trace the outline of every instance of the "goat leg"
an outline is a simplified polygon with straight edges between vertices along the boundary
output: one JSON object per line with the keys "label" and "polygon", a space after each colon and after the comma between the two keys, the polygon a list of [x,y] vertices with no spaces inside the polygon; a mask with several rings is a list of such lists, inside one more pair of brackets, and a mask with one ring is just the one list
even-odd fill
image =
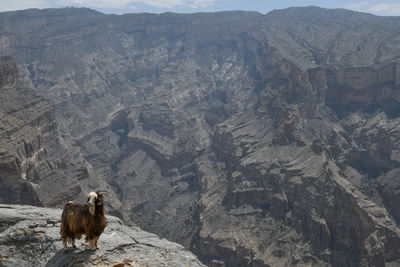
{"label": "goat leg", "polygon": [[93,249],[97,248],[95,247],[95,243],[94,239],[90,239],[89,242],[89,248],[93,250]]}
{"label": "goat leg", "polygon": [[75,243],[75,239],[72,239],[71,243],[73,248],[76,249],[77,248]]}
{"label": "goat leg", "polygon": [[98,244],[97,244],[99,237],[96,237],[94,238],[95,248],[98,249]]}
{"label": "goat leg", "polygon": [[63,239],[63,244],[64,250],[67,250],[67,240],[65,239]]}

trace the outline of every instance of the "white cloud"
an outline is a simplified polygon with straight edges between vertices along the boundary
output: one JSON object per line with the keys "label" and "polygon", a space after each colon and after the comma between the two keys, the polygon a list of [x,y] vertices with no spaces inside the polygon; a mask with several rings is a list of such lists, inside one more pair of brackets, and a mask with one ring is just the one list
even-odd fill
{"label": "white cloud", "polygon": [[367,6],[368,6],[369,3],[367,2],[358,2],[360,3],[355,3],[348,5],[344,6],[344,8],[354,10],[359,10]]}
{"label": "white cloud", "polygon": [[370,6],[366,9],[366,11],[386,15],[400,15],[400,4],[392,3],[381,3],[383,4],[378,4]]}
{"label": "white cloud", "polygon": [[8,11],[25,9],[32,8],[46,8],[51,7],[50,2],[51,1],[41,0],[22,0],[14,1],[4,0],[0,0],[0,11]]}
{"label": "white cloud", "polygon": [[386,0],[389,1],[385,3],[377,3],[377,0],[370,0],[372,1],[367,1],[359,2],[351,4],[344,6],[344,8],[359,11],[371,13],[378,15],[390,15],[394,16],[396,15],[400,15],[400,4],[398,3],[388,3],[390,0]]}

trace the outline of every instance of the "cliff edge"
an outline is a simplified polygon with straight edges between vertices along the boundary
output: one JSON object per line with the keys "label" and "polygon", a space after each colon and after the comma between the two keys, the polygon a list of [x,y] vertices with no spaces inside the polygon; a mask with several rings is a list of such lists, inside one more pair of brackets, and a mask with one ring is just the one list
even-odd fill
{"label": "cliff edge", "polygon": [[99,249],[95,251],[83,247],[84,239],[77,242],[78,249],[64,251],[60,240],[59,229],[62,210],[58,209],[44,208],[21,205],[8,205],[0,204],[0,266],[44,266],[48,267],[69,266],[154,266],[205,266],[191,253],[185,250],[183,246],[160,238],[153,234],[144,231],[137,227],[126,227],[117,217],[107,216],[108,225],[99,240]]}

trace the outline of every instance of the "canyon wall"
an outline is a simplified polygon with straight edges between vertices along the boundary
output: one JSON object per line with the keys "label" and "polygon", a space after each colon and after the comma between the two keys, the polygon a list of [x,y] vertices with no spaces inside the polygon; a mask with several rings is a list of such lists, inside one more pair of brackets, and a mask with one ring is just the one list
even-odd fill
{"label": "canyon wall", "polygon": [[73,157],[71,152],[61,143],[57,127],[55,110],[42,96],[26,86],[19,76],[19,72],[14,60],[8,56],[1,56],[0,61],[0,74],[1,126],[0,179],[1,203],[29,204],[49,206],[64,206],[66,202],[74,199],[85,200],[89,188],[107,188],[105,182],[95,178],[93,172],[91,173],[89,164],[81,157],[77,156]]}
{"label": "canyon wall", "polygon": [[[182,244],[194,252],[209,266],[380,266],[400,264],[400,246],[399,211],[397,207],[400,159],[399,52],[397,31],[400,21],[396,16],[386,18],[343,10],[331,10],[309,7],[273,11],[265,15],[253,12],[230,12],[195,14],[150,14],[106,15],[91,10],[70,8],[0,13],[0,52],[14,57],[26,85],[33,88],[54,106],[53,117],[39,129],[37,142],[31,141],[33,154],[44,146],[43,158],[62,150],[69,155],[59,162],[56,174],[42,185],[61,182],[76,185],[80,193],[94,187],[110,187],[109,210],[129,224],[137,224],[145,229]],[[84,165],[88,176],[73,171],[58,173],[67,159]],[[44,205],[55,205],[50,194],[44,194],[39,187],[33,189],[32,199],[39,199]],[[53,132],[41,137],[40,129],[57,127],[60,134]],[[67,198],[75,195],[74,186],[62,186]],[[26,157],[4,157],[13,166]],[[6,179],[14,179],[12,170]],[[46,142],[57,144],[46,147]]]}

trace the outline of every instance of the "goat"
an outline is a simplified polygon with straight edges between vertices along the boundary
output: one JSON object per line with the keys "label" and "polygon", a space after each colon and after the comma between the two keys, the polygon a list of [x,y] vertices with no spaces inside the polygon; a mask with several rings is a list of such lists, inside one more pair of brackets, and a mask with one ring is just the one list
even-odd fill
{"label": "goat", "polygon": [[61,237],[65,251],[67,248],[67,243],[70,243],[75,249],[75,239],[81,239],[82,235],[86,234],[86,242],[90,241],[89,245],[91,249],[98,248],[97,243],[100,236],[103,232],[106,226],[106,219],[104,215],[103,199],[103,195],[98,192],[92,192],[88,194],[87,204],[82,205],[74,204],[71,201],[65,205],[62,213],[60,231]]}

